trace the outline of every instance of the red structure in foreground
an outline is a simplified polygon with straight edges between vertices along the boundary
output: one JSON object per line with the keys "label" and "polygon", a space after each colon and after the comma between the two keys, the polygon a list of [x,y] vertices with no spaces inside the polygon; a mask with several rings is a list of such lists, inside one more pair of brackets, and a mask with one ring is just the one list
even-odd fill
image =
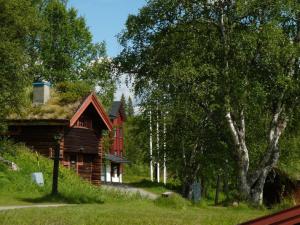
{"label": "red structure in foreground", "polygon": [[289,209],[287,209],[282,211],[274,214],[258,218],[241,224],[239,225],[295,225],[300,224],[300,205],[297,206]]}

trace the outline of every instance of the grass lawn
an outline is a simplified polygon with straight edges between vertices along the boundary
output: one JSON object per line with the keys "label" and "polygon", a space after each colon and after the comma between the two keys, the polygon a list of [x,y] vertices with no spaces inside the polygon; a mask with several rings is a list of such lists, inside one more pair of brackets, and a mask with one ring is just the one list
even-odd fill
{"label": "grass lawn", "polygon": [[160,206],[153,202],[146,200],[132,200],[130,201],[114,201],[101,204],[83,204],[57,208],[39,208],[21,209],[5,211],[0,212],[0,224],[6,225],[11,224],[17,225],[22,224],[38,225],[39,224],[48,225],[52,224],[71,225],[79,224],[77,225],[100,224],[109,224],[113,225],[120,224],[129,225],[152,224],[182,224],[186,225],[188,224],[219,225],[236,224],[265,214],[268,212],[246,208],[205,207],[197,207],[189,206],[183,209],[176,209],[168,207]]}
{"label": "grass lawn", "polygon": [[[118,191],[106,190],[93,186],[88,183],[83,181],[73,172],[61,167],[59,177],[59,191],[61,195],[55,198],[48,196],[51,191],[53,161],[40,156],[37,164],[37,156],[23,146],[16,146],[8,144],[1,147],[9,149],[0,154],[5,158],[15,162],[19,167],[20,171],[12,171],[5,165],[0,163],[0,206],[56,203],[70,203],[74,205],[56,208],[29,208],[4,211],[0,211],[0,224],[7,225],[67,225],[112,224],[110,225],[122,224],[126,225],[157,224],[201,224],[208,225],[213,224],[220,225],[235,224],[270,213],[270,211],[252,209],[242,205],[238,208],[226,207],[215,207],[205,205],[205,201],[201,206],[195,206],[178,195],[171,195],[174,197],[164,198],[160,198],[154,201],[143,199],[138,195],[130,195],[122,193]],[[127,182],[134,186],[139,187],[157,194],[161,193],[168,190],[163,184],[157,184],[141,179],[147,177],[142,174],[134,174],[135,168],[131,170],[127,170]],[[31,180],[31,172],[42,171],[45,181],[45,187],[40,187],[34,184]]]}

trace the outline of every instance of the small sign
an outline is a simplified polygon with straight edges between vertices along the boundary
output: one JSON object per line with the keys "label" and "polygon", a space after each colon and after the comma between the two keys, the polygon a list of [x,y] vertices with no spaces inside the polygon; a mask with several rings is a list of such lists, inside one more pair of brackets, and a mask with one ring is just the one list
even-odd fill
{"label": "small sign", "polygon": [[37,184],[37,185],[42,187],[43,185],[44,187],[44,181],[43,174],[40,172],[34,172],[36,173],[32,173],[32,181]]}

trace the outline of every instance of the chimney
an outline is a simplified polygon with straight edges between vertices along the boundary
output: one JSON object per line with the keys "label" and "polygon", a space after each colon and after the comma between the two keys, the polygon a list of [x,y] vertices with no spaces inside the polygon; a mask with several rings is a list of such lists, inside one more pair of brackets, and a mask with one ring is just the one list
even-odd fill
{"label": "chimney", "polygon": [[37,82],[33,83],[33,103],[36,104],[46,104],[50,97],[50,83],[45,81],[41,81],[43,82]]}

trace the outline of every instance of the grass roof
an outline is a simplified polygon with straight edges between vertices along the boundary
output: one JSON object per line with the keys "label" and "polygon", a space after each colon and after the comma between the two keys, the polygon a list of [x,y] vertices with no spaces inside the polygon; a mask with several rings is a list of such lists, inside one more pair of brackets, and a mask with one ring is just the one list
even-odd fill
{"label": "grass roof", "polygon": [[[18,114],[11,114],[7,119],[14,120],[25,120],[60,119],[69,119],[73,116],[85,99],[92,91],[88,88],[81,88],[79,91],[77,85],[75,89],[73,84],[61,84],[63,85],[58,85],[54,88],[51,88],[51,96],[49,100],[46,104],[33,104],[31,100],[24,109]],[[28,96],[32,96],[32,89],[30,95]],[[71,85],[71,88],[68,86]]]}

